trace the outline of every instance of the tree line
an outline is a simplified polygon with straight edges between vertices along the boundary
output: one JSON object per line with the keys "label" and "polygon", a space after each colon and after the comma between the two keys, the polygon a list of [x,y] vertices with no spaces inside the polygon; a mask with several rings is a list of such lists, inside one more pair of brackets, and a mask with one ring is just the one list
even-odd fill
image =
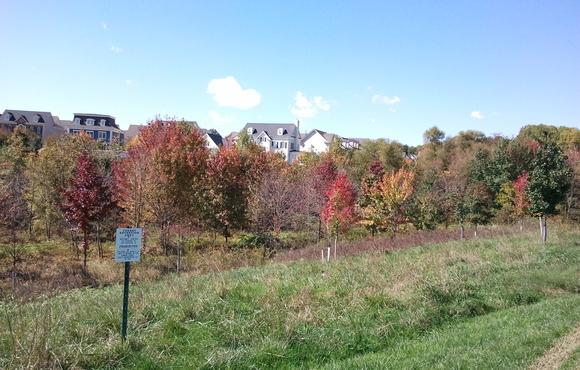
{"label": "tree line", "polygon": [[0,133],[0,226],[3,230],[2,243],[15,246],[23,238],[53,238],[55,234],[70,237],[86,261],[90,246],[96,244],[97,253],[102,254],[101,238],[113,235],[115,228],[123,226],[140,227],[153,230],[160,253],[171,254],[181,245],[174,240],[209,233],[220,234],[227,243],[233,233],[241,230],[259,235],[269,235],[274,242],[279,241],[282,231],[309,233],[313,241],[342,235],[352,228],[366,229],[369,235],[386,234],[393,236],[407,231],[459,225],[462,238],[466,225],[521,222],[525,217],[538,217],[542,226],[542,241],[547,239],[546,216],[560,214],[572,222],[580,219],[580,129],[539,125],[524,126],[517,137],[487,136],[475,130],[463,131],[453,138],[435,127],[424,132],[424,144],[415,148],[384,139],[364,141],[358,150],[342,148],[338,139],[332,142],[327,154],[302,153],[297,162],[290,164],[277,154],[264,152],[243,131],[234,146],[224,146],[214,151],[208,149],[199,131],[186,123],[171,119],[156,118],[141,129],[139,136],[127,144],[124,151],[104,150],[101,143],[83,134],[54,137],[42,142],[34,133],[17,129],[12,133]]}

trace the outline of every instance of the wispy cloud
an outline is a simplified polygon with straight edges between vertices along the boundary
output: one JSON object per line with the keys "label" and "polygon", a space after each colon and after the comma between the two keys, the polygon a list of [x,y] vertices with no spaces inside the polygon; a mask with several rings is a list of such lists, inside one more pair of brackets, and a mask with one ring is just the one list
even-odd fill
{"label": "wispy cloud", "polygon": [[220,125],[234,120],[234,118],[230,116],[220,116],[218,112],[214,111],[210,111],[209,114],[210,118],[211,117],[215,124],[216,124]]}
{"label": "wispy cloud", "polygon": [[226,78],[211,80],[208,85],[207,92],[208,93],[213,95],[213,99],[221,106],[234,107],[244,109],[248,109],[259,105],[261,101],[261,95],[256,90],[252,89],[243,90],[240,84],[236,81],[234,77],[230,76]]}
{"label": "wispy cloud", "polygon": [[480,111],[474,111],[471,113],[471,117],[479,119],[483,119],[484,117]]}
{"label": "wispy cloud", "polygon": [[376,94],[372,96],[372,103],[377,104],[391,105],[400,102],[400,98],[397,96],[391,98],[387,96],[383,96]]}
{"label": "wispy cloud", "polygon": [[118,53],[122,52],[122,48],[113,46],[112,45],[111,50]]}
{"label": "wispy cloud", "polygon": [[295,107],[291,109],[291,113],[299,117],[312,117],[316,115],[320,110],[326,111],[330,109],[330,105],[320,97],[314,97],[310,100],[304,96],[302,92],[296,92],[295,101]]}
{"label": "wispy cloud", "polygon": [[132,83],[133,82],[129,79],[128,79],[125,81],[127,85],[131,85]]}
{"label": "wispy cloud", "polygon": [[102,28],[105,29],[107,29],[107,24],[103,22],[102,24]]}

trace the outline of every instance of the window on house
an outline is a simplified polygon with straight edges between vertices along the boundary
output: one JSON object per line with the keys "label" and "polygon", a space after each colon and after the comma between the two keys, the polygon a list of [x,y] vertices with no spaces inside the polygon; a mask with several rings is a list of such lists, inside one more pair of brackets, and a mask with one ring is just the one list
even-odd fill
{"label": "window on house", "polygon": [[99,131],[98,134],[98,138],[101,139],[105,139],[107,138],[106,131]]}
{"label": "window on house", "polygon": [[291,143],[290,149],[293,150],[294,150],[294,143]]}
{"label": "window on house", "polygon": [[81,119],[79,118],[75,118],[74,122],[76,125],[80,125],[81,123]]}
{"label": "window on house", "polygon": [[94,132],[92,131],[85,131],[85,133],[91,137],[94,137]]}
{"label": "window on house", "polygon": [[105,126],[106,120],[105,119],[101,119],[100,122],[100,126]]}
{"label": "window on house", "polygon": [[39,115],[35,115],[34,118],[34,122],[36,123],[40,122],[39,121],[40,116]]}
{"label": "window on house", "polygon": [[95,124],[95,120],[93,119],[87,119],[86,122],[87,125],[93,125]]}
{"label": "window on house", "polygon": [[253,127],[252,129],[251,127],[247,129],[247,133],[249,134],[253,134]]}
{"label": "window on house", "polygon": [[278,128],[278,133],[276,134],[281,135],[283,135],[283,130],[284,132],[283,128]]}
{"label": "window on house", "polygon": [[71,130],[71,133],[74,135],[78,135],[80,132],[80,130]]}

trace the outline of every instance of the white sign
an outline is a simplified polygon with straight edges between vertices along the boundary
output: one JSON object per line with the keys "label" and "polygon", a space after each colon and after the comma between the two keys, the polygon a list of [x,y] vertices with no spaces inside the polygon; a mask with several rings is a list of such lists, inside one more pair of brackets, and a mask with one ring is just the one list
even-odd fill
{"label": "white sign", "polygon": [[116,234],[116,239],[115,262],[136,262],[140,261],[140,253],[142,237],[142,228],[118,228]]}

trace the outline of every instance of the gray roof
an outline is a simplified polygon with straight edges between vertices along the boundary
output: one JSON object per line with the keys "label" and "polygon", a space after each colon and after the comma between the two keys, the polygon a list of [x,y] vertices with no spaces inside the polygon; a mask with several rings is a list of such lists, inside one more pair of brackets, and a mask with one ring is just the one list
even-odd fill
{"label": "gray roof", "polygon": [[[291,137],[296,137],[300,138],[300,134],[296,125],[292,123],[288,124],[282,123],[247,123],[244,127],[243,131],[247,132],[249,128],[252,128],[252,132],[251,134],[254,138],[258,136],[263,132],[273,139],[283,139]],[[278,135],[278,129],[283,129],[282,135]]]}
{"label": "gray roof", "polygon": [[205,134],[218,146],[223,145],[223,140],[221,135],[217,134],[209,133],[209,132]]}
{"label": "gray roof", "polygon": [[[34,124],[34,116],[38,115],[40,118],[38,123],[42,123],[54,125],[55,123],[52,116],[51,112],[28,111],[20,110],[15,110],[5,109],[0,119],[0,123],[16,123],[17,120],[22,117],[27,123]],[[6,120],[6,115],[10,115],[11,115],[9,120]]]}

